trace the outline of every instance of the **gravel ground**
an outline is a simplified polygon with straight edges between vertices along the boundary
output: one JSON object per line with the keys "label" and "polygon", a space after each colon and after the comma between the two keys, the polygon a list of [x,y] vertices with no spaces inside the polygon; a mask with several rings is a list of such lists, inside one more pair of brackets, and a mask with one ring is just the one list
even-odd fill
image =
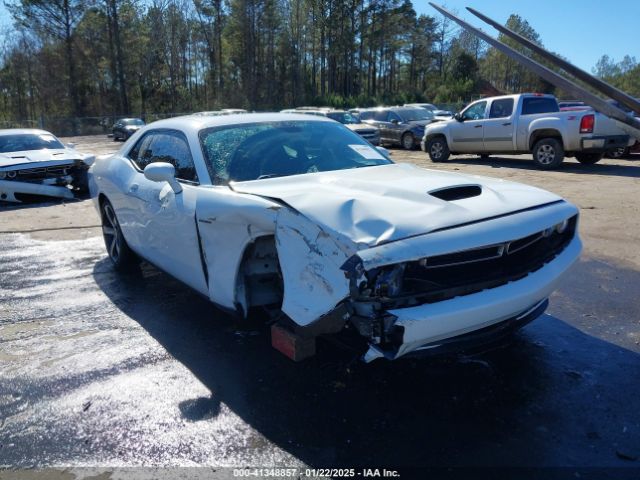
{"label": "gravel ground", "polygon": [[[588,168],[569,159],[561,171],[538,172],[526,155],[482,160],[473,156],[459,156],[444,164],[431,164],[422,152],[392,151],[392,158],[434,168],[497,177],[536,185],[560,194],[580,207],[585,254],[570,279],[552,297],[549,312],[519,333],[514,346],[479,357],[352,365],[349,353],[321,343],[317,357],[296,365],[270,348],[268,333],[259,320],[239,323],[148,264],[131,276],[117,276],[106,259],[96,213],[90,200],[0,207],[0,466],[37,467],[98,466],[264,466],[433,465],[566,467],[573,478],[577,473],[588,479],[593,467],[603,467],[605,475],[640,474],[640,257],[640,160],[606,160]],[[122,145],[104,137],[68,138],[80,150],[103,155]]]}

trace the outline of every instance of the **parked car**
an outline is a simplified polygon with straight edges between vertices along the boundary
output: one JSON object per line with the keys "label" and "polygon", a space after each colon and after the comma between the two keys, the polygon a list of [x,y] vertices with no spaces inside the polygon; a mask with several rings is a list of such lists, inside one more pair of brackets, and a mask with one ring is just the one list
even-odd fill
{"label": "parked car", "polygon": [[121,140],[126,140],[138,130],[146,124],[142,119],[138,118],[123,118],[116,121],[112,128],[112,130],[114,141]]}
{"label": "parked car", "polygon": [[425,103],[412,103],[410,104],[405,104],[404,107],[417,108],[423,108],[428,110],[432,112],[435,118],[439,120],[444,120],[452,118],[454,114],[454,112],[447,110],[440,109],[433,104]]}
{"label": "parked car", "polygon": [[323,116],[339,122],[355,132],[375,146],[380,145],[380,134],[379,129],[371,125],[364,123],[357,117],[351,113],[343,110],[323,109],[313,109],[309,107],[302,107],[294,110],[293,113],[300,113],[319,116]]}
{"label": "parked car", "polygon": [[74,198],[74,193],[88,192],[87,171],[96,157],[77,152],[72,144],[63,145],[61,141],[48,131],[32,129],[9,129],[0,131],[0,200],[8,202],[20,202],[32,195],[55,197],[69,199]]}
{"label": "parked car", "polygon": [[578,161],[585,164],[593,164],[599,161],[607,150],[628,146],[631,138],[618,127],[614,120],[591,110],[580,112],[560,112],[556,99],[552,95],[536,94],[521,94],[487,98],[472,103],[452,120],[429,125],[425,131],[422,147],[434,162],[446,161],[451,153],[473,153],[485,156],[498,153],[532,153],[534,162],[542,169],[550,169],[559,167],[565,156],[575,156]]}
{"label": "parked car", "polygon": [[[288,346],[308,345],[318,336],[351,332],[363,342],[366,362],[381,357],[393,359],[412,353],[465,349],[513,331],[542,314],[550,296],[579,256],[578,209],[550,192],[512,182],[423,169],[407,164],[395,164],[346,126],[322,116],[287,114],[247,114],[240,116],[186,117],[161,120],[145,127],[110,158],[99,158],[90,170],[90,189],[101,218],[103,235],[110,260],[117,270],[128,269],[142,257],[227,310],[245,318],[252,307],[269,307],[281,311],[274,329],[300,341]],[[273,345],[294,358],[301,358],[278,344],[272,332]]]}
{"label": "parked car", "polygon": [[412,150],[418,147],[426,126],[436,121],[434,115],[428,110],[421,108],[397,107],[380,107],[372,109],[366,109],[360,110],[360,117],[363,122],[379,128],[380,134],[380,143],[384,145],[398,145],[407,150]]}

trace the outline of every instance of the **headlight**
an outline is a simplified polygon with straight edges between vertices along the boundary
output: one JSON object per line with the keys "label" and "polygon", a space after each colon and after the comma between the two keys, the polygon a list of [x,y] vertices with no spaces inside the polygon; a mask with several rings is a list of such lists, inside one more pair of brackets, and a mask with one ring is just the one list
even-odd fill
{"label": "headlight", "polygon": [[561,234],[565,232],[568,226],[569,222],[569,220],[563,220],[563,221],[551,227],[544,230],[543,235],[546,237],[548,237],[555,233]]}
{"label": "headlight", "polygon": [[555,231],[556,229],[557,233],[562,234],[566,229],[568,225],[568,220],[564,220],[564,221],[560,223],[555,226]]}

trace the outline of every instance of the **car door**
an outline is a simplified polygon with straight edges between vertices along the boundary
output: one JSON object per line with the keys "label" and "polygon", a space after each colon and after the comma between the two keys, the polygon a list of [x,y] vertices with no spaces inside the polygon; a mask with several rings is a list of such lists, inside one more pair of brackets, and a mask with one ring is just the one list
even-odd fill
{"label": "car door", "polygon": [[387,115],[387,123],[389,130],[389,137],[392,143],[397,144],[401,142],[402,133],[404,132],[405,126],[403,123],[402,118],[396,113],[390,110]]}
{"label": "car door", "polygon": [[393,138],[393,134],[392,125],[388,120],[388,110],[379,110],[374,112],[374,119],[375,125],[379,128],[380,132],[381,142],[386,144],[394,142]]}
{"label": "car door", "polygon": [[514,106],[514,98],[499,98],[492,101],[489,108],[489,116],[483,123],[483,134],[484,148],[486,152],[500,152],[511,151],[515,150],[514,137],[515,126],[513,122]]}
{"label": "car door", "polygon": [[483,136],[483,125],[486,117],[487,101],[479,101],[470,105],[460,113],[458,121],[452,122],[450,126],[452,143],[449,150],[456,152],[466,152],[475,153],[484,151]]}
{"label": "car door", "polygon": [[[198,188],[198,178],[189,145],[183,133],[177,130],[160,129],[147,132],[136,144],[129,155],[137,170],[136,174],[132,176],[125,188],[133,211],[130,216],[134,218],[133,248],[148,261],[197,290],[206,294],[208,289],[204,271],[195,216]],[[151,181],[145,177],[143,171],[146,166],[155,162],[167,162],[173,165],[182,188],[181,193],[175,193],[168,183]]]}

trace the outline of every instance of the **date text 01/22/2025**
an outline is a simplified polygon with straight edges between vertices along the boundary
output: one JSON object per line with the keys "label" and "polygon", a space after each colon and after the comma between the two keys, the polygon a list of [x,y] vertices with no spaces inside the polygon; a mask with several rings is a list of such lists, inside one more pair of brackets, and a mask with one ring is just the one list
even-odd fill
{"label": "date text 01/22/2025", "polygon": [[322,468],[300,469],[294,468],[242,468],[233,470],[233,477],[257,477],[270,478],[295,477],[300,478],[304,477],[315,478],[322,477],[355,478],[359,477],[364,478],[399,478],[401,474],[396,470],[373,468],[364,468],[360,469],[348,468],[343,469],[339,468],[324,469]]}

